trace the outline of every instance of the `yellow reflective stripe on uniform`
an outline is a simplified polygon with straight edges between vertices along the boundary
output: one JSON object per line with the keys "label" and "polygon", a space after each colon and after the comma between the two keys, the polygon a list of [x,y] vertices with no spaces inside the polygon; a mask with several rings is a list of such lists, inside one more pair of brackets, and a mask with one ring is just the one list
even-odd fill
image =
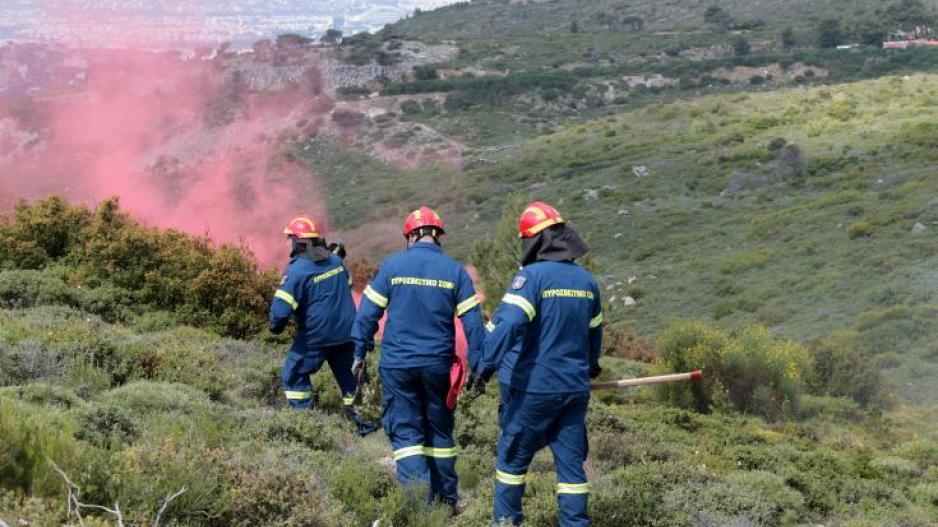
{"label": "yellow reflective stripe on uniform", "polygon": [[299,304],[293,296],[289,293],[283,290],[279,289],[275,292],[275,298],[279,298],[287,303],[295,310],[299,307]]}
{"label": "yellow reflective stripe on uniform", "polygon": [[457,312],[457,316],[461,316],[480,304],[479,299],[477,295],[473,294],[472,296],[457,305],[456,312]]}
{"label": "yellow reflective stripe on uniform", "polygon": [[528,317],[529,321],[533,320],[536,314],[536,310],[532,304],[528,300],[521,296],[512,294],[506,294],[502,300],[505,303],[513,305],[523,310]]}
{"label": "yellow reflective stripe on uniform", "polygon": [[344,267],[340,266],[321,274],[314,277],[314,283],[318,283],[336,276],[340,274],[345,271]]}
{"label": "yellow reflective stripe on uniform", "polygon": [[351,396],[344,396],[342,400],[343,400],[343,405],[348,406],[350,406],[354,404],[354,396],[349,395]]}
{"label": "yellow reflective stripe on uniform", "polygon": [[405,447],[394,451],[393,455],[395,462],[405,458],[420,455],[424,455],[424,446],[412,446],[410,447]]}
{"label": "yellow reflective stripe on uniform", "polygon": [[496,480],[502,484],[515,486],[524,485],[526,480],[526,474],[521,474],[519,475],[507,473],[496,469]]}
{"label": "yellow reflective stripe on uniform", "polygon": [[492,321],[488,321],[485,326],[486,330],[491,333],[492,332],[496,329],[496,325]]}
{"label": "yellow reflective stripe on uniform", "polygon": [[558,483],[557,488],[558,494],[585,494],[589,493],[589,483]]}
{"label": "yellow reflective stripe on uniform", "polygon": [[375,291],[369,284],[365,289],[363,293],[366,297],[376,305],[382,308],[386,308],[388,304],[388,298]]}
{"label": "yellow reflective stripe on uniform", "polygon": [[288,400],[306,400],[312,398],[312,391],[284,391],[285,395]]}
{"label": "yellow reflective stripe on uniform", "polygon": [[589,325],[589,329],[594,329],[598,327],[603,324],[604,320],[604,316],[602,312],[591,319]]}
{"label": "yellow reflective stripe on uniform", "polygon": [[428,457],[437,458],[452,458],[456,457],[456,447],[448,448],[424,447],[423,454]]}

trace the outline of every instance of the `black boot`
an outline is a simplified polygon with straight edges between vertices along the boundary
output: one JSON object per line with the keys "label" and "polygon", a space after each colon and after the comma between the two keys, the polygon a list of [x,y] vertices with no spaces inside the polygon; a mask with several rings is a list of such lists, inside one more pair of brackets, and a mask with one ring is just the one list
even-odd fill
{"label": "black boot", "polygon": [[345,406],[345,413],[346,419],[355,424],[356,432],[360,437],[364,437],[378,430],[378,426],[363,419],[352,406]]}

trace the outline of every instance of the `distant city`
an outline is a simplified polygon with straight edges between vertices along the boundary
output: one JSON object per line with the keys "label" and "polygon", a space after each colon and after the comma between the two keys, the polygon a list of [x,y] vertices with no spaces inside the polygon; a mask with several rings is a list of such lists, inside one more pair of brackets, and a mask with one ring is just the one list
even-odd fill
{"label": "distant city", "polygon": [[285,33],[294,33],[316,38],[332,27],[348,35],[364,31],[372,32],[413,13],[417,9],[427,10],[453,3],[455,0],[2,0],[0,11],[0,39],[27,42],[58,42],[82,46],[118,46],[130,44],[177,45],[230,42],[237,47],[245,47],[257,40]]}

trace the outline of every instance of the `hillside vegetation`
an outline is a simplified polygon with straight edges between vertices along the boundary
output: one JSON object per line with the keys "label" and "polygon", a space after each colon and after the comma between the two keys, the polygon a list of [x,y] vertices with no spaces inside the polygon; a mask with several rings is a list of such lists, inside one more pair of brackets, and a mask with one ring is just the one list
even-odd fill
{"label": "hillside vegetation", "polygon": [[[785,86],[848,81],[916,71],[934,71],[938,61],[935,49],[885,50],[881,46],[891,32],[938,26],[938,9],[934,1],[896,0],[890,2],[785,0],[777,2],[668,2],[605,0],[586,2],[571,0],[531,1],[488,0],[459,3],[427,13],[420,12],[373,35],[357,35],[344,40],[340,56],[378,54],[378,63],[412,47],[416,50],[427,43],[458,48],[458,55],[419,66],[407,77],[344,88],[339,94],[353,100],[378,90],[383,97],[404,97],[393,101],[402,122],[419,122],[471,146],[495,146],[546,133],[615,110],[640,107],[650,103],[693,98],[705,94],[772,89]],[[389,145],[401,138],[388,138]]]}
{"label": "hillside vegetation", "polygon": [[[115,512],[80,507],[86,525],[117,525],[117,510],[126,524],[203,525],[364,526],[374,525],[475,527],[489,520],[497,429],[495,385],[482,399],[461,402],[457,432],[464,513],[450,520],[446,510],[424,505],[419,493],[403,492],[394,481],[389,449],[383,436],[358,439],[341,416],[341,400],[329,372],[314,376],[319,410],[310,414],[283,409],[278,371],[287,344],[267,336],[237,341],[211,331],[182,326],[153,309],[139,305],[134,317],[110,323],[87,310],[110,313],[114,298],[75,306],[71,298],[5,294],[0,316],[0,520],[11,525],[58,525],[78,522],[75,504],[104,505]],[[613,335],[602,360],[607,379],[701,366],[707,367],[708,379],[700,385],[598,394],[591,404],[589,473],[595,487],[590,507],[597,526],[765,525],[926,526],[938,521],[938,436],[929,419],[934,408],[893,405],[879,387],[875,369],[856,370],[857,351],[839,345],[811,350],[795,342],[779,340],[756,325],[729,332],[705,323],[681,323],[670,326],[658,344],[661,358],[651,363],[627,360]],[[532,465],[525,507],[529,525],[554,525],[554,486],[550,456],[542,452]],[[36,276],[7,262],[0,281],[29,290]],[[380,386],[371,385],[362,411],[374,417]],[[150,266],[162,256],[151,247],[136,251],[140,265]],[[228,280],[251,282],[257,273],[245,270],[230,272]],[[19,209],[20,216],[48,207],[53,201]],[[144,227],[128,227],[130,233],[157,235]],[[199,239],[180,245],[198,254]],[[178,271],[166,271],[164,278],[179,278]]]}
{"label": "hillside vegetation", "polygon": [[[415,41],[460,49],[451,61],[419,65],[395,81],[377,76],[362,86],[344,86],[330,127],[304,127],[279,140],[321,182],[335,234],[349,244],[351,271],[360,290],[384,255],[403,245],[398,222],[421,203],[437,207],[447,222],[446,251],[477,268],[491,314],[515,268],[517,213],[534,198],[554,204],[594,246],[583,262],[601,282],[607,322],[601,381],[704,368],[703,382],[594,394],[589,412],[591,513],[597,527],[926,527],[938,524],[938,328],[938,73],[938,50],[886,51],[872,45],[884,32],[935,18],[936,1],[799,0],[763,1],[485,0],[459,3],[320,50],[361,66],[399,67]],[[396,485],[390,448],[382,434],[359,439],[343,416],[342,402],[329,369],[314,376],[315,413],[287,410],[278,375],[290,338],[266,332],[266,312],[279,276],[260,267],[248,249],[138,223],[112,198],[92,208],[55,197],[20,204],[0,217],[0,525],[124,525],[336,527],[477,527],[489,523],[497,433],[497,385],[476,401],[461,400],[456,427],[463,512],[457,518]],[[556,526],[553,465],[544,451],[532,463],[524,509],[530,527]],[[368,385],[360,411],[372,420],[380,417],[380,382]],[[830,49],[840,41],[868,44],[848,51]],[[461,150],[456,161],[441,152]],[[369,356],[373,372],[380,350]]]}
{"label": "hillside vegetation", "polygon": [[[349,175],[341,149],[333,149],[320,165],[341,228],[355,228],[378,218],[397,217],[412,203],[402,204],[399,189],[410,189],[441,207],[451,226],[447,245],[458,255],[468,256],[470,244],[493,228],[508,193],[555,203],[585,233],[594,246],[596,261],[613,319],[638,335],[653,336],[673,317],[707,317],[731,326],[758,321],[787,337],[804,341],[839,336],[869,351],[902,395],[915,401],[938,401],[931,378],[938,371],[933,320],[936,307],[935,265],[938,252],[938,181],[933,178],[938,131],[934,126],[938,76],[921,74],[806,89],[798,88],[769,92],[715,95],[617,113],[497,151],[475,151],[483,161],[460,172],[442,168],[406,170],[371,161],[353,165],[375,177],[352,187],[343,183]],[[622,304],[626,295],[639,302],[633,307]]]}

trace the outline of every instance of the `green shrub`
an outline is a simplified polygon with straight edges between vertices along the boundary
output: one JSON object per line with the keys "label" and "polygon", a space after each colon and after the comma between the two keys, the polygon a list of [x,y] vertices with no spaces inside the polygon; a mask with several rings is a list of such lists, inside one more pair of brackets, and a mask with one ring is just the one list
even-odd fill
{"label": "green shrub", "polygon": [[333,430],[343,427],[341,423],[322,414],[311,414],[288,409],[275,412],[260,419],[258,426],[261,437],[266,440],[294,442],[314,450],[330,451],[336,447]]}
{"label": "green shrub", "polygon": [[60,413],[37,406],[0,397],[0,487],[24,492],[34,496],[52,496],[62,491],[64,484],[60,476],[55,472],[50,460],[67,472],[73,467],[79,452],[79,447],[72,439],[74,424]]}
{"label": "green shrub", "polygon": [[383,500],[397,490],[397,485],[387,473],[373,463],[367,463],[354,459],[346,459],[338,462],[335,473],[330,478],[328,484],[331,495],[358,518],[361,523],[370,523],[377,519],[382,518],[384,510]]}
{"label": "green shrub", "polygon": [[83,240],[83,229],[88,225],[91,215],[84,206],[70,206],[63,198],[56,196],[30,204],[25,201],[18,201],[11,214],[0,222],[0,268],[39,269],[52,261],[69,255]]}
{"label": "green shrub", "polygon": [[705,376],[703,382],[663,384],[660,392],[666,399],[676,404],[700,408],[704,405],[719,404],[724,393],[733,407],[741,411],[754,413],[773,419],[792,414],[797,408],[798,399],[802,391],[804,377],[811,371],[811,358],[805,349],[797,343],[776,340],[766,328],[757,326],[746,327],[731,333],[700,322],[679,322],[667,327],[659,347],[662,364],[670,371],[704,370]]}
{"label": "green shrub", "polygon": [[910,494],[916,502],[922,505],[938,508],[938,483],[921,483],[914,486],[910,489]]}
{"label": "green shrub", "polygon": [[902,145],[911,145],[926,149],[933,149],[938,148],[938,123],[927,121],[929,122],[907,123],[902,125],[895,139],[896,143]]}
{"label": "green shrub", "polygon": [[16,398],[22,401],[41,406],[54,407],[58,407],[64,409],[68,409],[81,407],[84,403],[73,391],[63,387],[42,382],[24,385],[0,388],[0,397]]}
{"label": "green shrub", "polygon": [[[186,323],[211,327],[227,335],[240,336],[255,334],[264,328],[269,298],[277,279],[274,272],[261,273],[255,260],[245,249],[224,245],[216,247],[206,238],[193,237],[173,230],[162,231],[141,225],[120,210],[117,199],[106,200],[93,214],[85,207],[68,205],[60,198],[51,198],[30,204],[19,203],[11,216],[0,221],[0,247],[0,269],[38,269],[55,262],[65,267],[61,278],[21,273],[0,278],[0,306],[17,303],[16,307],[41,303],[62,303],[100,314],[111,321],[127,319],[142,306],[174,312]],[[59,282],[67,277],[69,286]]]}
{"label": "green shrub", "polygon": [[760,268],[770,261],[773,255],[770,251],[760,250],[762,251],[738,251],[722,258],[718,265],[719,271],[724,274],[738,274],[752,269],[756,269]]}
{"label": "green shrub", "polygon": [[76,438],[87,441],[98,446],[109,446],[113,440],[131,445],[139,437],[141,425],[139,423],[140,415],[114,402],[96,402],[83,407],[78,414],[78,426],[76,432]]}
{"label": "green shrub", "polygon": [[132,446],[121,456],[122,461],[113,478],[114,499],[124,507],[129,521],[137,525],[152,520],[166,498],[184,488],[186,492],[173,501],[164,514],[166,521],[202,523],[222,518],[230,508],[230,490],[233,473],[230,455],[222,449],[208,447],[195,432],[153,437]]}
{"label": "green shrub", "polygon": [[879,472],[892,475],[903,478],[916,478],[921,476],[922,472],[915,463],[903,458],[894,456],[879,457],[872,461],[871,467]]}
{"label": "green shrub", "polygon": [[209,404],[208,399],[204,393],[197,389],[186,385],[161,382],[137,381],[117,388],[101,395],[97,400],[102,403],[115,405],[130,411],[133,416],[144,416],[155,413],[176,412],[186,413]]}
{"label": "green shrub", "polygon": [[928,440],[920,439],[898,446],[895,451],[896,455],[913,461],[921,467],[938,467],[938,443]]}
{"label": "green shrub", "polygon": [[769,527],[775,527],[791,523],[800,513],[804,506],[804,499],[801,494],[787,486],[783,478],[769,472],[759,471],[731,473],[724,479],[706,485],[692,484],[684,484],[667,493],[664,498],[666,506],[673,510],[681,512],[687,520],[695,519],[713,525],[747,524]]}
{"label": "green shrub", "polygon": [[864,237],[871,237],[875,229],[870,221],[860,220],[851,224],[848,228],[848,235],[850,239],[854,239]]}
{"label": "green shrub", "polygon": [[867,406],[879,396],[882,390],[883,383],[881,374],[868,354],[847,345],[828,341],[814,342],[809,348],[814,361],[814,369],[810,382],[813,393],[835,396],[845,396],[851,398],[863,406]]}
{"label": "green shrub", "polygon": [[798,416],[802,419],[816,418],[840,421],[858,422],[865,417],[864,411],[856,401],[848,397],[837,397],[804,395],[799,402]]}
{"label": "green shrub", "polygon": [[[65,500],[58,498],[45,498],[24,496],[20,493],[10,490],[0,490],[0,521],[4,521],[8,525],[32,525],[43,526],[64,525],[66,510]],[[87,521],[86,525],[98,525]]]}
{"label": "green shrub", "polygon": [[626,527],[671,526],[682,525],[678,516],[678,511],[663,502],[668,491],[682,484],[705,486],[708,478],[695,467],[673,462],[651,462],[644,464],[636,464],[628,465],[607,474],[600,480],[594,482],[590,503],[590,511],[594,525],[598,527]]}
{"label": "green shrub", "polygon": [[261,525],[276,527],[306,526],[311,527],[330,527],[348,524],[315,477],[294,468],[296,460],[280,453],[260,460],[230,466],[235,479],[229,492],[229,504],[221,521],[222,524],[240,527],[251,527]]}

